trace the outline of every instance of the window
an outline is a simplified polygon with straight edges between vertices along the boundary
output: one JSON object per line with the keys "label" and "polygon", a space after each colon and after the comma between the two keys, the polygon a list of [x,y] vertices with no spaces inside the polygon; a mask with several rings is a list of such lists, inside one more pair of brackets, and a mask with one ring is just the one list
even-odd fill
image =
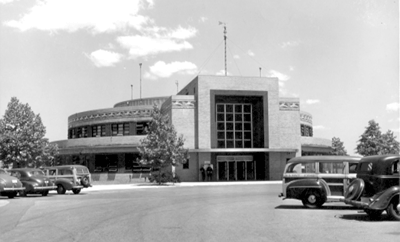
{"label": "window", "polygon": [[252,148],[252,108],[251,104],[217,104],[216,110],[217,144],[217,148]]}
{"label": "window", "polygon": [[343,174],[344,172],[344,163],[342,162],[330,162],[322,163],[322,161],[319,165],[319,169],[320,173],[338,174]]}
{"label": "window", "polygon": [[398,160],[394,162],[391,167],[391,174],[395,175],[393,174],[399,175],[400,171],[399,162],[399,160]]}
{"label": "window", "polygon": [[183,169],[189,169],[189,159],[186,159],[186,163],[183,163]]}
{"label": "window", "polygon": [[123,135],[129,135],[130,134],[130,130],[129,123],[124,123],[123,126]]}
{"label": "window", "polygon": [[137,135],[143,135],[147,134],[148,124],[147,122],[138,122],[136,126],[136,131]]}
{"label": "window", "polygon": [[287,167],[286,173],[315,173],[316,169],[315,168],[315,164],[314,162],[312,163],[294,163]]}
{"label": "window", "polygon": [[86,138],[87,137],[88,137],[87,127],[82,127],[82,137]]}
{"label": "window", "polygon": [[101,126],[101,136],[106,136],[106,129],[105,125],[101,125],[100,128]]}

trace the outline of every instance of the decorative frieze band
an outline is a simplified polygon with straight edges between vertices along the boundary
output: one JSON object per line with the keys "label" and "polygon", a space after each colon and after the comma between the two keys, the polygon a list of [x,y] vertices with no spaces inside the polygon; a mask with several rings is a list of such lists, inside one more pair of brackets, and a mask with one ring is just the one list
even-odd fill
{"label": "decorative frieze band", "polygon": [[300,107],[299,102],[282,101],[280,101],[279,104],[279,110],[284,111],[299,111],[300,109]]}
{"label": "decorative frieze band", "polygon": [[175,109],[194,109],[195,107],[195,100],[172,100],[172,108]]}
{"label": "decorative frieze band", "polygon": [[311,126],[312,124],[312,116],[309,114],[304,113],[300,113],[300,121],[306,123],[310,124]]}
{"label": "decorative frieze band", "polygon": [[88,121],[101,120],[113,118],[125,118],[146,117],[150,117],[152,110],[153,109],[142,109],[140,110],[130,110],[115,112],[108,112],[92,114],[85,115],[74,117],[75,116],[70,117],[69,122],[70,123],[72,123],[82,121]]}

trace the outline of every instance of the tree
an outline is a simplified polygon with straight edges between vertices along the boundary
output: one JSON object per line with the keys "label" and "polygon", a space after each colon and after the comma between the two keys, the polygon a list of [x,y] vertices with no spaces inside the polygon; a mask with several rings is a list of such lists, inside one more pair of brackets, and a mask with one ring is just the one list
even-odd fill
{"label": "tree", "polygon": [[40,115],[35,115],[28,104],[21,104],[17,98],[13,97],[11,100],[5,113],[3,119],[0,119],[0,159],[3,163],[4,166],[15,165],[18,167],[39,167],[43,165],[50,165],[55,156],[58,152],[58,147],[49,143],[48,139],[44,138],[46,130],[42,123]]}
{"label": "tree", "polygon": [[178,137],[177,133],[174,128],[163,115],[158,107],[154,104],[151,116],[153,120],[149,123],[147,135],[141,142],[138,148],[141,156],[140,162],[151,166],[153,170],[158,170],[158,174],[151,174],[156,177],[156,181],[160,184],[169,180],[161,178],[169,176],[167,175],[172,172],[167,170],[174,166],[187,162],[188,154],[188,150],[184,148],[184,139],[182,135]]}
{"label": "tree", "polygon": [[346,150],[343,144],[344,143],[340,141],[340,138],[333,137],[332,140],[332,145],[333,151],[330,152],[331,155],[342,156],[346,156],[348,155]]}
{"label": "tree", "polygon": [[392,131],[388,130],[386,134],[382,134],[380,130],[379,124],[373,120],[369,120],[369,125],[361,136],[356,149],[357,153],[364,156],[378,155],[389,154],[399,154],[399,143],[396,139]]}

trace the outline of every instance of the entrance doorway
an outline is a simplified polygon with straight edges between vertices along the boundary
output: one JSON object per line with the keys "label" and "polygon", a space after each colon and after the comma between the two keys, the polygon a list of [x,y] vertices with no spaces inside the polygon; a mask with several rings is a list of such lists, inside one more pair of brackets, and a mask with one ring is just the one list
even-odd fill
{"label": "entrance doorway", "polygon": [[236,181],[251,180],[255,180],[255,165],[253,160],[253,156],[217,156],[217,161],[218,165],[217,167],[218,171],[217,173],[218,175],[217,180],[224,181]]}

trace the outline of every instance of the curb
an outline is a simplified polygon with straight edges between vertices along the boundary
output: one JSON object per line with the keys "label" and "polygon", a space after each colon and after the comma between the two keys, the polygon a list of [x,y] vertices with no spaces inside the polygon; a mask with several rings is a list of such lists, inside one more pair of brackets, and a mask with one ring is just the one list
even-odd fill
{"label": "curb", "polygon": [[149,189],[162,188],[171,188],[184,187],[207,186],[226,186],[249,185],[259,185],[278,184],[282,184],[282,181],[256,181],[254,182],[186,182],[178,183],[172,184],[174,183],[169,183],[161,185],[145,183],[139,184],[121,184],[99,185],[93,185],[93,187],[88,188],[83,191],[88,192],[105,191],[110,190],[119,190],[140,189],[144,189],[151,188]]}

